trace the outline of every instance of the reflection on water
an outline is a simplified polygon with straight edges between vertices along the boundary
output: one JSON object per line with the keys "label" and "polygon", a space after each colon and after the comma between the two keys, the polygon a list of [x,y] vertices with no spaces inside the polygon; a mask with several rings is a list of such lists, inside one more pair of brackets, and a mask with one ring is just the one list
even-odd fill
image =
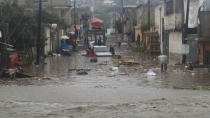
{"label": "reflection on water", "polygon": [[[138,62],[141,64],[138,66],[120,66],[118,72],[113,72],[110,68],[114,66],[118,60],[106,57],[107,58],[98,58],[98,63],[91,63],[89,57],[82,56],[81,52],[77,52],[71,56],[51,57],[46,58],[45,64],[39,67],[31,66],[25,68],[25,72],[36,77],[23,79],[18,79],[14,81],[0,81],[1,85],[47,85],[51,84],[55,85],[66,84],[88,84],[93,86],[97,86],[120,87],[123,85],[129,86],[152,87],[163,88],[186,89],[203,89],[207,90],[210,89],[210,76],[207,70],[203,69],[197,69],[192,72],[184,72],[179,68],[169,68],[169,71],[166,73],[161,73],[157,60],[154,56],[147,55],[135,52],[129,49],[128,45],[124,45],[124,46],[121,50],[117,49],[118,53],[122,55],[122,60],[133,60]],[[77,71],[69,71],[69,69],[90,69],[87,75],[77,75]],[[157,73],[157,76],[151,77],[146,76],[146,74],[149,69],[153,69],[154,72]],[[103,63],[106,61],[110,62],[104,65],[99,63]]]}
{"label": "reflection on water", "polygon": [[[0,80],[0,117],[5,118],[141,118],[192,118],[208,118],[210,109],[210,96],[208,96],[208,91],[191,91],[194,90],[210,90],[210,76],[207,70],[203,69],[197,69],[192,72],[184,72],[179,68],[170,67],[168,73],[161,73],[159,66],[155,57],[133,52],[129,49],[127,45],[122,46],[124,50],[120,52],[123,60],[135,60],[141,64],[138,66],[120,66],[114,73],[112,68],[117,60],[110,58],[98,58],[98,63],[90,63],[90,58],[81,56],[80,52],[76,53],[69,57],[50,57],[45,60],[46,64],[37,68],[38,67],[30,66],[25,68],[25,72],[35,76],[32,78],[9,80]],[[77,71],[69,71],[74,69],[89,69],[88,75],[77,75]],[[158,75],[156,76],[149,76],[146,74],[150,68]],[[179,91],[175,89],[193,89]],[[6,85],[19,85],[17,86],[4,86]],[[111,62],[105,65],[104,62]]]}

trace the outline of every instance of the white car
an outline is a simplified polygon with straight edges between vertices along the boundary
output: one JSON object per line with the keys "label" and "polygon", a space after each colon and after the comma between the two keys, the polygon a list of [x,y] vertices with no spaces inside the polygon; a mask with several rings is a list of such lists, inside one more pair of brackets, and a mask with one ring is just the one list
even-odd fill
{"label": "white car", "polygon": [[106,46],[95,46],[93,47],[94,51],[98,57],[108,57],[112,56],[112,53],[110,52],[108,47]]}

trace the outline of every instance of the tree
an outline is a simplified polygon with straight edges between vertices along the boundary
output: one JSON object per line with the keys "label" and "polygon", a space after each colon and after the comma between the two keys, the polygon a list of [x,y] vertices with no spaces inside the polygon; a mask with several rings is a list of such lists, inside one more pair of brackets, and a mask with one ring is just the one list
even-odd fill
{"label": "tree", "polygon": [[[31,48],[35,46],[35,44],[37,37],[37,23],[38,17],[37,19],[37,14],[31,13],[33,14],[26,14],[24,8],[21,7],[17,5],[17,4],[15,1],[11,2],[12,1],[8,0],[1,4],[1,10],[0,21],[0,25],[3,24],[7,24],[10,26],[8,27],[9,33],[9,43],[13,45],[14,45],[17,50],[26,52]],[[50,14],[44,11],[43,14],[42,20],[44,24],[47,24],[56,23],[60,25],[64,25],[64,21],[55,15],[54,14]],[[45,42],[46,36],[45,38],[44,33],[42,30],[41,39],[41,47],[43,48],[45,44]]]}
{"label": "tree", "polygon": [[123,23],[121,19],[118,19],[115,24],[115,27],[118,32],[118,33],[122,33],[123,31],[122,32],[123,27],[122,29],[122,23]]}

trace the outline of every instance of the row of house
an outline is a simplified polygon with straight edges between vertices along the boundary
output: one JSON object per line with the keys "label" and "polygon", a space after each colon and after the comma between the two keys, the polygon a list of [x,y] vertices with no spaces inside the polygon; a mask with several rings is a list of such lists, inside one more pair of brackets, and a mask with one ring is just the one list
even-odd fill
{"label": "row of house", "polygon": [[[135,29],[136,41],[139,34],[141,38],[146,40],[145,36],[147,36],[148,32],[154,32],[158,34],[157,39],[159,43],[160,53],[168,56],[171,64],[181,64],[187,62],[193,63],[199,65],[206,65],[210,64],[210,26],[207,25],[210,18],[210,0],[164,0],[150,5],[146,4],[141,4],[134,9],[133,7],[124,7],[125,11],[129,11],[124,27],[124,33],[128,32]],[[150,25],[150,29],[148,29],[148,22]],[[128,23],[132,21],[134,23]],[[150,12],[147,11],[150,10]]]}

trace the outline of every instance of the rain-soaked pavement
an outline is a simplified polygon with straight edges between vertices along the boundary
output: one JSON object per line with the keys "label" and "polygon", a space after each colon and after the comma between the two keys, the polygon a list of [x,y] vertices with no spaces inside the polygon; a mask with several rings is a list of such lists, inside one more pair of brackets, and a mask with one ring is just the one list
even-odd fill
{"label": "rain-soaked pavement", "polygon": [[[183,72],[182,69],[171,67],[167,73],[161,73],[157,62],[153,57],[133,52],[126,43],[123,43],[121,49],[118,49],[117,53],[122,55],[122,60],[134,60],[140,63],[140,65],[134,66],[121,66],[117,69],[112,67],[117,66],[118,59],[108,58],[98,58],[98,63],[90,63],[90,58],[88,57],[82,56],[83,51],[79,51],[69,57],[58,56],[50,57],[45,60],[46,64],[38,68],[32,66],[25,69],[25,72],[35,76],[34,78],[18,79],[10,81],[0,80],[0,118],[209,118],[210,104],[210,96],[209,92],[210,88],[210,76],[207,69],[196,69],[192,72]],[[77,75],[77,71],[73,69],[88,69],[88,75]],[[147,70],[152,69],[158,76],[147,76]],[[110,38],[110,44],[113,44],[113,40],[117,38]]]}

